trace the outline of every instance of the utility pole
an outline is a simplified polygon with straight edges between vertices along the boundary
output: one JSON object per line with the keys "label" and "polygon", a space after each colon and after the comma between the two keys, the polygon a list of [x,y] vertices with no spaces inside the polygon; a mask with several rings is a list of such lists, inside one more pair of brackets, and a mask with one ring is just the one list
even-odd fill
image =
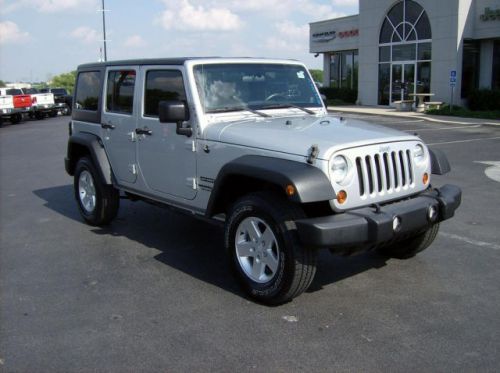
{"label": "utility pole", "polygon": [[107,55],[106,38],[106,34],[105,15],[105,5],[104,0],[102,0],[102,10],[103,30],[103,34],[104,52],[104,60],[106,63],[107,59]]}

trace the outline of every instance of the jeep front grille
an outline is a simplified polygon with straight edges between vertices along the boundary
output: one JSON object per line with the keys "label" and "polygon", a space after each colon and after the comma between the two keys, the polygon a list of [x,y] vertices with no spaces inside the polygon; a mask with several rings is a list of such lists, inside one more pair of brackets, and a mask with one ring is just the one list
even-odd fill
{"label": "jeep front grille", "polygon": [[358,178],[360,197],[388,193],[410,187],[414,182],[415,177],[412,162],[411,152],[408,148],[407,150],[403,150],[371,154],[362,157],[360,156],[356,157],[356,165]]}

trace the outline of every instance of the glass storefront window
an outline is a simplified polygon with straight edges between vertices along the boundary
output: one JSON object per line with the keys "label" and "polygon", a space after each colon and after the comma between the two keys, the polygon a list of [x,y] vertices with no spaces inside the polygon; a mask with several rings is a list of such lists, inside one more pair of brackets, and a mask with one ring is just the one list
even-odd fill
{"label": "glass storefront window", "polygon": [[492,89],[496,90],[500,90],[500,40],[495,40],[494,42],[493,59],[492,81],[491,85]]}
{"label": "glass storefront window", "polygon": [[464,40],[463,52],[462,73],[461,98],[466,98],[470,92],[478,87],[479,79],[479,61],[480,53],[479,42],[473,41]]}
{"label": "glass storefront window", "polygon": [[404,44],[402,45],[393,45],[392,48],[392,61],[411,61],[416,59],[416,44]]}
{"label": "glass storefront window", "polygon": [[418,60],[431,60],[431,43],[419,43],[418,46],[418,50],[417,57],[418,55]]}
{"label": "glass storefront window", "polygon": [[379,65],[379,84],[378,101],[380,105],[389,105],[390,87],[390,69],[391,65],[388,63],[384,63]]}
{"label": "glass storefront window", "polygon": [[330,59],[330,87],[338,88],[343,87],[341,88],[357,89],[358,75],[358,50],[353,51],[344,51],[331,54]]}
{"label": "glass storefront window", "polygon": [[391,58],[391,47],[389,46],[381,46],[379,49],[379,61],[382,62],[390,62]]}
{"label": "glass storefront window", "polygon": [[421,63],[417,63],[417,76],[416,89],[417,93],[430,93],[431,66],[430,62],[419,62]]}

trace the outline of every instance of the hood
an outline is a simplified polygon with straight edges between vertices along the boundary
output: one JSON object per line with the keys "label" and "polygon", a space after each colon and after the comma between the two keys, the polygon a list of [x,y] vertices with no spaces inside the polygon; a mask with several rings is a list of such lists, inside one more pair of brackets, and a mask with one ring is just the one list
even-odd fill
{"label": "hood", "polygon": [[399,131],[353,119],[342,119],[331,116],[283,116],[276,118],[250,118],[236,121],[210,123],[204,132],[205,139],[220,142],[285,153],[303,156],[307,156],[312,145],[316,145],[319,149],[318,158],[328,160],[334,152],[343,149],[372,144],[412,140],[419,140],[414,136]]}

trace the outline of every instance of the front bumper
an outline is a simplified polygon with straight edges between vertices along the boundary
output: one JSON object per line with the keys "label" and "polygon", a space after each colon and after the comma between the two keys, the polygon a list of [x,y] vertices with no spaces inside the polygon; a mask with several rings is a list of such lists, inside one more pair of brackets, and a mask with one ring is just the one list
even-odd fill
{"label": "front bumper", "polygon": [[[445,184],[442,188],[428,190],[414,197],[378,207],[371,206],[352,210],[342,213],[323,217],[303,219],[295,221],[300,240],[305,245],[309,247],[324,248],[340,251],[354,247],[363,248],[408,237],[411,233],[421,231],[436,223],[451,218],[461,202],[461,190],[457,186]],[[429,218],[428,212],[431,207],[436,208],[437,214],[433,220]],[[395,216],[399,218],[400,225],[396,231],[392,228]]]}

